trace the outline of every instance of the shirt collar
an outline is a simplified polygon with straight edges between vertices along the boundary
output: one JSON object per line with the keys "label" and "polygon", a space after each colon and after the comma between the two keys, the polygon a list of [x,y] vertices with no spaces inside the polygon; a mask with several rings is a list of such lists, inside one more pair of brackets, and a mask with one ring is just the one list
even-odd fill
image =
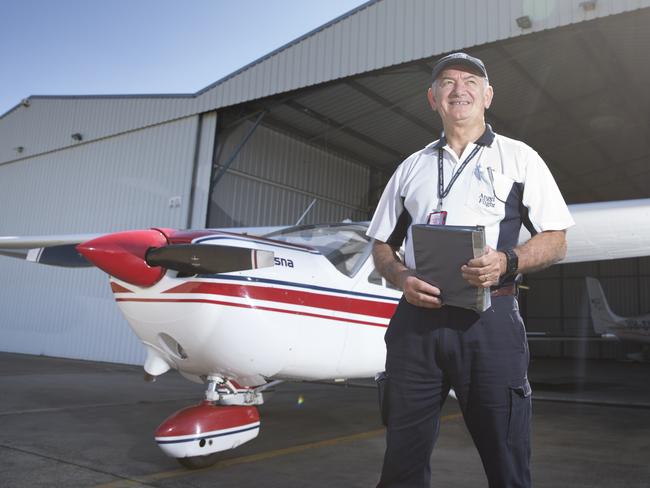
{"label": "shirt collar", "polygon": [[[483,133],[475,142],[476,145],[485,146],[491,146],[492,142],[494,141],[495,135],[490,125],[486,123],[486,127]],[[447,144],[446,138],[443,131],[441,136],[438,141],[434,142],[431,147],[435,149],[439,149],[444,148]]]}

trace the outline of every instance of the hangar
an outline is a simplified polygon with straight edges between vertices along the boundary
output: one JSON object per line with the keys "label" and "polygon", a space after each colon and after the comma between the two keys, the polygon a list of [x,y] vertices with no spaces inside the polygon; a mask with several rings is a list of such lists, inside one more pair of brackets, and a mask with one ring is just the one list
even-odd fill
{"label": "hangar", "polygon": [[[404,157],[436,138],[441,126],[424,99],[434,61],[446,53],[463,50],[485,61],[496,96],[487,118],[496,132],[528,142],[546,160],[569,204],[650,197],[649,96],[650,69],[645,48],[650,44],[650,0],[463,0],[373,0],[280,48],[195,94],[87,96],[31,96],[0,117],[0,235],[32,235],[103,232],[156,226],[177,228],[281,225],[369,218],[387,177]],[[0,350],[14,352],[131,363],[143,362],[143,351],[114,306],[104,278],[92,270],[75,271],[29,266],[4,258],[0,260]],[[650,310],[650,258],[557,266],[528,278],[522,302],[529,330],[553,332],[570,336],[592,334],[584,290],[584,275],[599,276],[616,313],[633,316]],[[599,343],[557,343],[540,345],[532,353],[558,356],[619,357],[637,346]]]}

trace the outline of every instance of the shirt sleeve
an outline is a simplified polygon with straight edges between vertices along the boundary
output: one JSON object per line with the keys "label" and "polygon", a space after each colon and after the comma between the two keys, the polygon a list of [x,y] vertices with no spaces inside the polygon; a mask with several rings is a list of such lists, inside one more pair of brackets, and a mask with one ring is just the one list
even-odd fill
{"label": "shirt sleeve", "polygon": [[404,200],[402,195],[400,182],[403,165],[400,165],[392,176],[384,190],[376,209],[374,215],[367,231],[368,236],[377,240],[388,243],[394,247],[399,247],[403,241],[411,221],[410,216],[404,206]]}
{"label": "shirt sleeve", "polygon": [[533,150],[529,149],[523,195],[523,204],[528,211],[528,219],[536,232],[567,229],[575,224],[562,195],[549,169],[538,153]]}

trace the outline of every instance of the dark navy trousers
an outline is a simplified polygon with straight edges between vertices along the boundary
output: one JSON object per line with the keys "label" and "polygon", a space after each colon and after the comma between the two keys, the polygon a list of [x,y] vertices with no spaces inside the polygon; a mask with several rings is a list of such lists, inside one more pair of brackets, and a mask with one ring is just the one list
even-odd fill
{"label": "dark navy trousers", "polygon": [[491,488],[530,487],[530,447],[531,391],[527,377],[529,354],[524,325],[514,296],[492,297],[492,307],[480,314],[461,308],[444,306],[434,310],[413,306],[402,298],[390,323],[385,338],[387,352],[384,400],[387,411],[387,445],[381,477],[378,488],[430,488],[431,484],[430,458],[439,430],[441,409],[451,387],[455,390],[466,425],[478,450]]}

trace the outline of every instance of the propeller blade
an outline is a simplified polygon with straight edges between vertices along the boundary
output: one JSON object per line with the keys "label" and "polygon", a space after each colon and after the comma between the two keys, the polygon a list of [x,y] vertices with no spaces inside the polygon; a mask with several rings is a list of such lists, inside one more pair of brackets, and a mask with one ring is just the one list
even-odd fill
{"label": "propeller blade", "polygon": [[268,251],[228,246],[200,244],[184,244],[182,245],[170,245],[159,248],[152,248],[147,252],[146,259],[149,266],[159,266],[189,274],[216,274],[274,266],[274,252]]}

